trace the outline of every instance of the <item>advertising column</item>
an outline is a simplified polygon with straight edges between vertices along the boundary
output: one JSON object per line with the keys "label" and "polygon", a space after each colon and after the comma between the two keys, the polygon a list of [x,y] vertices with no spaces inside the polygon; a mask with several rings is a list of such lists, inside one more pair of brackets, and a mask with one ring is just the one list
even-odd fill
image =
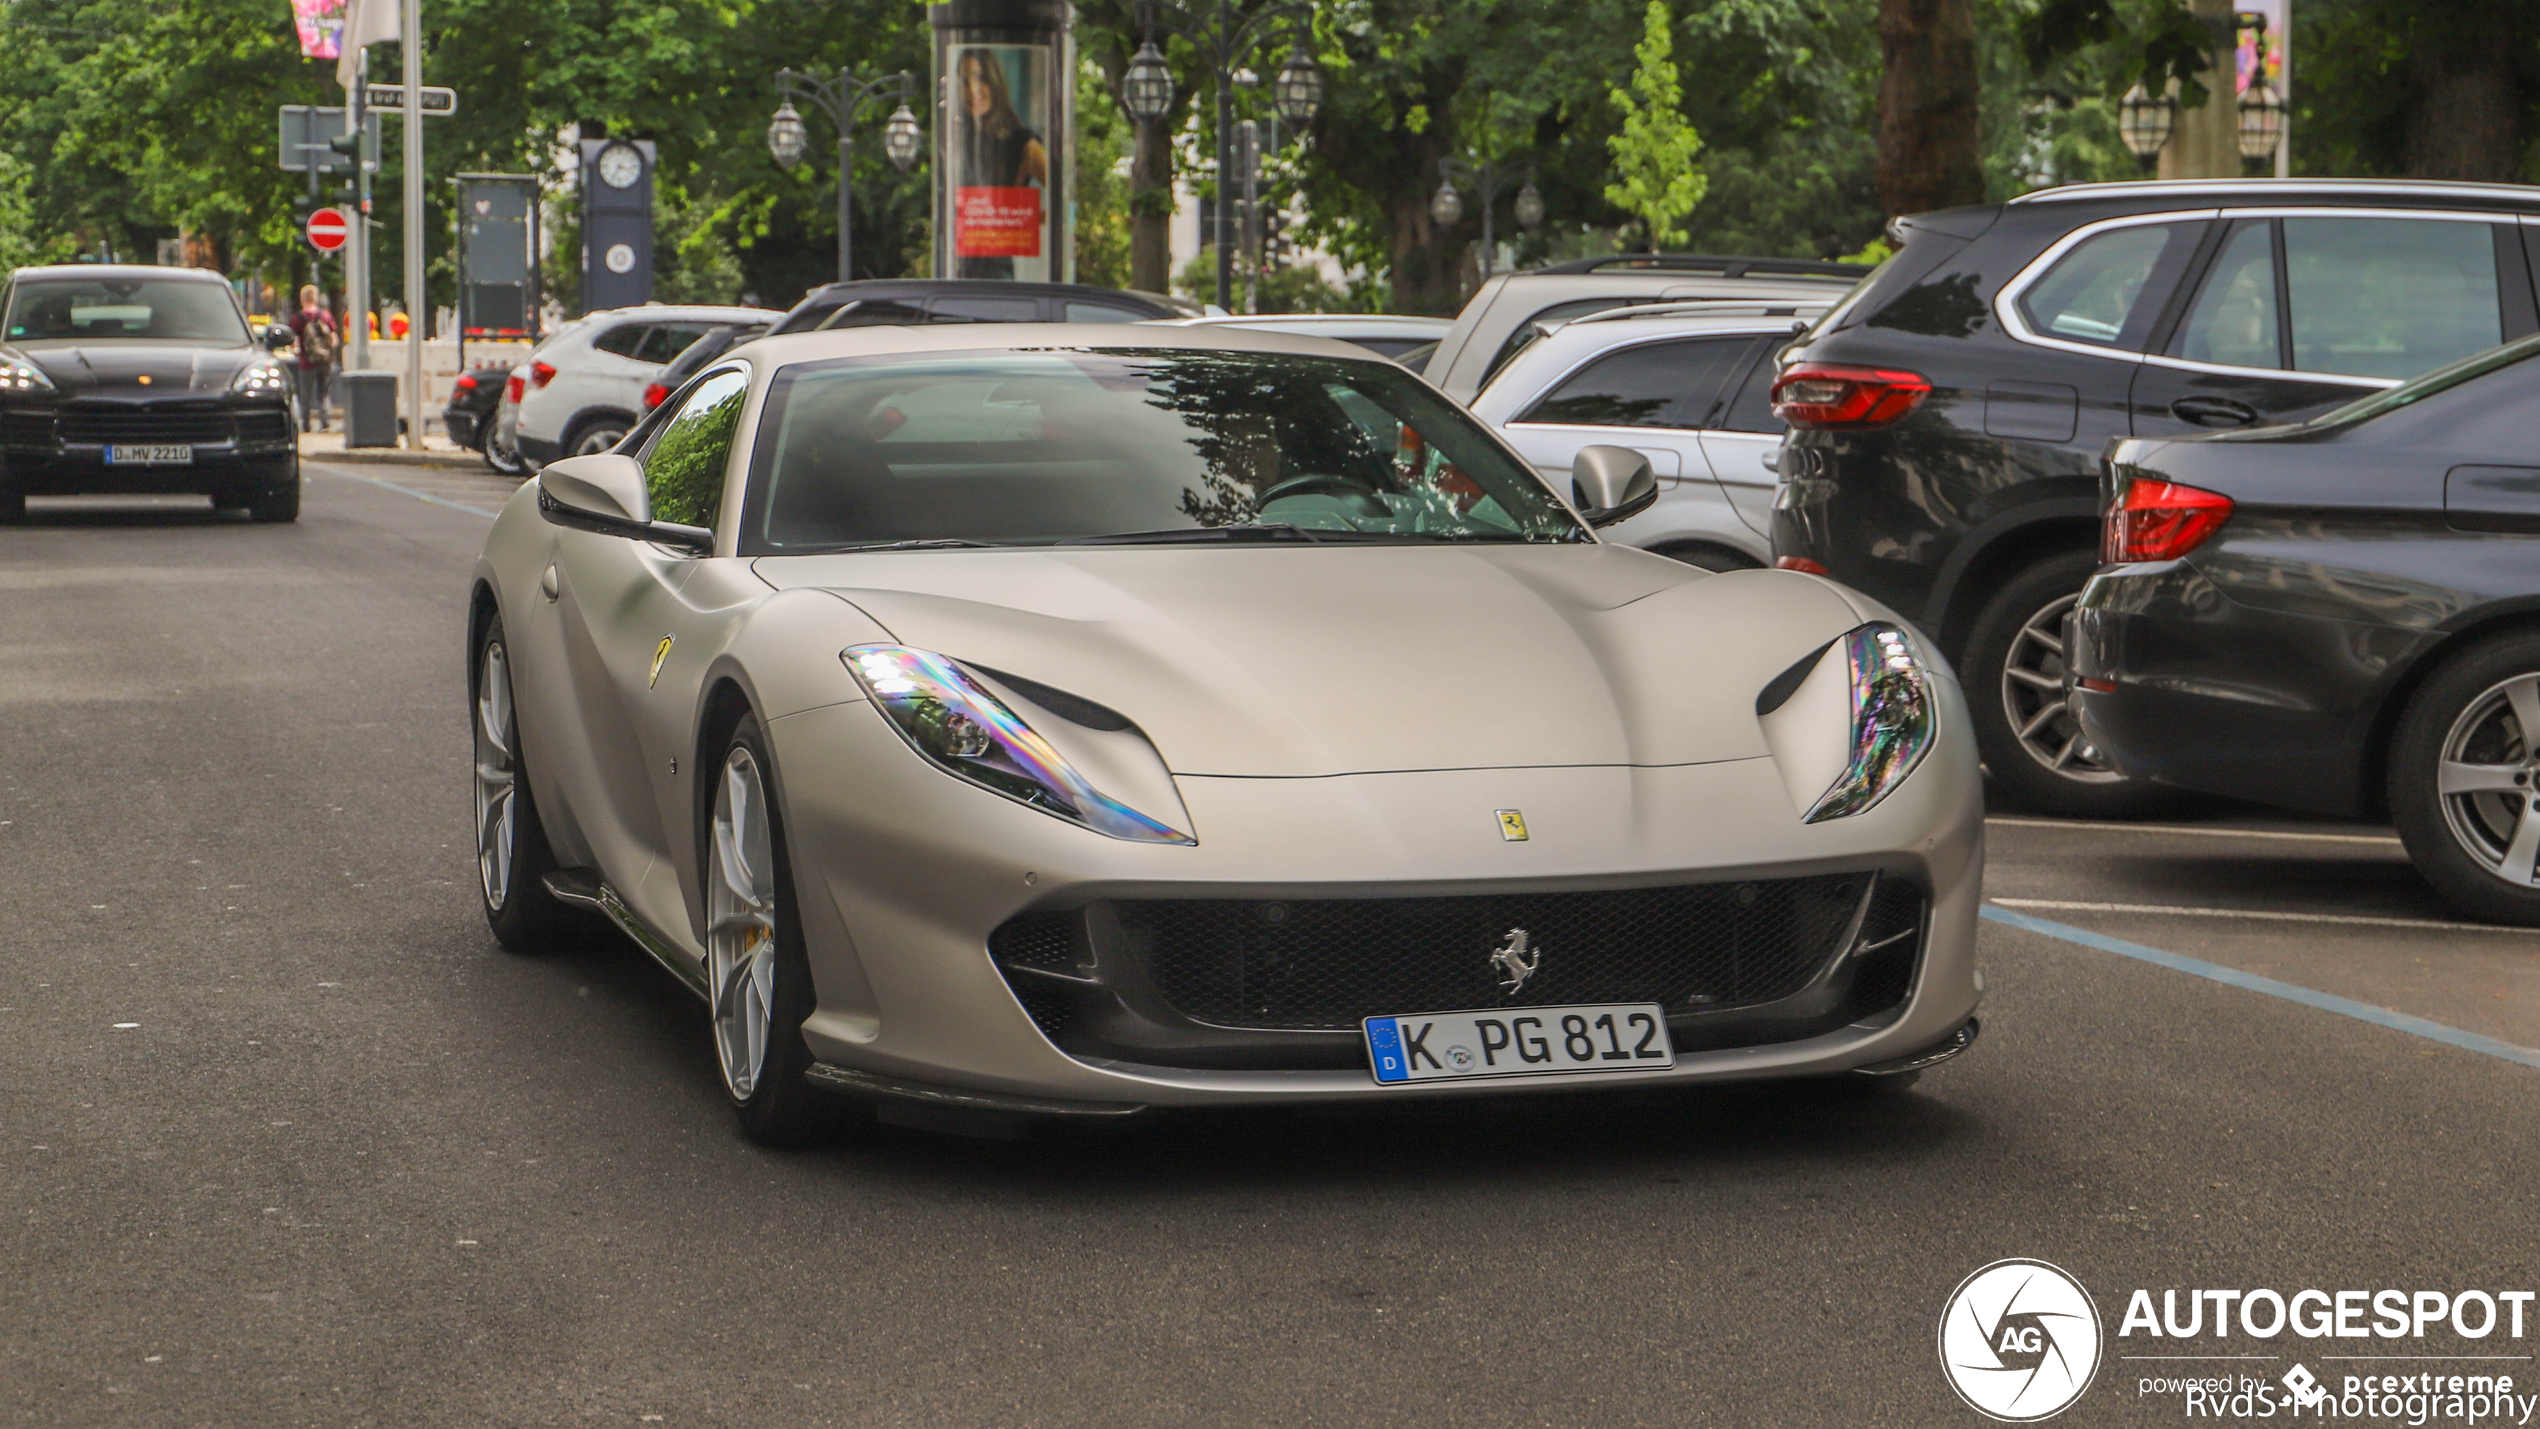
{"label": "advertising column", "polygon": [[928,7],[934,35],[934,272],[942,277],[1073,282],[1072,195],[1068,190],[1075,62],[1071,7],[1063,0],[953,0]]}

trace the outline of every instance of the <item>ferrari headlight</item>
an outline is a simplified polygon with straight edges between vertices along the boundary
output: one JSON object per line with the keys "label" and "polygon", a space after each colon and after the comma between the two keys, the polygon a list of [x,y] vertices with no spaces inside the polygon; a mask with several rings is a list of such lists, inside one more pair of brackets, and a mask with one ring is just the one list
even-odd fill
{"label": "ferrari headlight", "polygon": [[254,397],[279,397],[287,395],[292,387],[289,372],[279,364],[271,362],[251,363],[239,372],[231,384],[231,391],[239,395]]}
{"label": "ferrari headlight", "polygon": [[843,660],[893,726],[919,754],[946,771],[1022,803],[1112,837],[1131,841],[1191,845],[1196,839],[1097,791],[1058,751],[955,662],[941,655],[896,645],[858,645],[840,652]]}
{"label": "ferrari headlight", "polygon": [[1848,662],[1852,711],[1850,756],[1846,767],[1803,818],[1808,824],[1859,813],[1876,805],[1919,764],[1934,740],[1933,680],[1905,632],[1887,623],[1870,623],[1853,630],[1838,642]]}
{"label": "ferrari headlight", "polygon": [[55,391],[54,385],[40,368],[24,358],[7,354],[0,354],[0,393],[24,394]]}

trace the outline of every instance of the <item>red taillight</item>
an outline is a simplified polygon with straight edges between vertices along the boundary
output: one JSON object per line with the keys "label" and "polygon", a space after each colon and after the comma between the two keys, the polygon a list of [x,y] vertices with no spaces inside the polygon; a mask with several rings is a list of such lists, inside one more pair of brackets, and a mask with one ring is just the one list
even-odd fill
{"label": "red taillight", "polygon": [[557,369],[547,362],[539,361],[531,364],[530,385],[536,388],[544,388],[557,374]]}
{"label": "red taillight", "polygon": [[471,374],[463,374],[456,379],[454,386],[455,391],[473,391],[478,384],[476,378]]}
{"label": "red taillight", "polygon": [[521,401],[526,380],[521,376],[516,374],[509,377],[506,382],[504,400],[516,405]]}
{"label": "red taillight", "polygon": [[2110,564],[2170,560],[2186,555],[2204,542],[2231,517],[2235,504],[2225,495],[2180,484],[2138,477],[2131,479],[2122,498],[2107,512],[2103,532],[2102,559]]}
{"label": "red taillight", "polygon": [[1785,556],[1778,558],[1775,563],[1776,568],[1823,576],[1831,575],[1828,569],[1821,563],[1805,557]]}
{"label": "red taillight", "polygon": [[1914,372],[1800,362],[1780,375],[1771,389],[1774,414],[1793,428],[1810,429],[1878,427],[1904,418],[1932,390],[1927,380]]}
{"label": "red taillight", "polygon": [[642,397],[642,408],[648,412],[662,403],[669,394],[669,389],[658,381],[647,385]]}

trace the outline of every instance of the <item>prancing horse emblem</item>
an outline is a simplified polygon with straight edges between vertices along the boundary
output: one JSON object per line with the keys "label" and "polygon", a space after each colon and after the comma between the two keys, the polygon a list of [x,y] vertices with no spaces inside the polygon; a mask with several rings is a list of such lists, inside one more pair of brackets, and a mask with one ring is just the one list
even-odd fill
{"label": "prancing horse emblem", "polygon": [[1528,930],[1517,928],[1508,931],[1504,944],[1491,955],[1490,965],[1500,973],[1502,990],[1512,995],[1519,991],[1527,980],[1537,971],[1541,958],[1541,949],[1531,949]]}

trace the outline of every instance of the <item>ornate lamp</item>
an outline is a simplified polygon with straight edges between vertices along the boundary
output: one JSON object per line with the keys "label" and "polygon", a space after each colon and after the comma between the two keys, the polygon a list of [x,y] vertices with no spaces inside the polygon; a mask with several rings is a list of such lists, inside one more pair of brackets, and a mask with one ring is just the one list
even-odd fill
{"label": "ornate lamp", "polygon": [[1323,77],[1319,67],[1300,41],[1274,81],[1273,90],[1274,107],[1280,118],[1296,129],[1302,130],[1310,126],[1323,99]]}
{"label": "ornate lamp", "polygon": [[767,142],[772,155],[781,167],[789,170],[801,161],[807,150],[807,131],[801,117],[789,99],[780,105],[767,130]]}
{"label": "ornate lamp", "polygon": [[2149,160],[2157,156],[2166,144],[2175,124],[2176,104],[2167,94],[2155,96],[2141,83],[2137,83],[2119,102],[2119,127],[2121,138],[2138,159]]}
{"label": "ornate lamp", "polygon": [[1162,53],[1151,39],[1142,44],[1122,79],[1122,98],[1124,106],[1132,117],[1142,123],[1152,123],[1164,117],[1173,102],[1174,88],[1172,75]]}
{"label": "ornate lamp", "polygon": [[901,103],[886,121],[884,136],[885,155],[895,167],[904,172],[910,169],[919,157],[923,146],[923,136],[915,115],[906,103]]}

